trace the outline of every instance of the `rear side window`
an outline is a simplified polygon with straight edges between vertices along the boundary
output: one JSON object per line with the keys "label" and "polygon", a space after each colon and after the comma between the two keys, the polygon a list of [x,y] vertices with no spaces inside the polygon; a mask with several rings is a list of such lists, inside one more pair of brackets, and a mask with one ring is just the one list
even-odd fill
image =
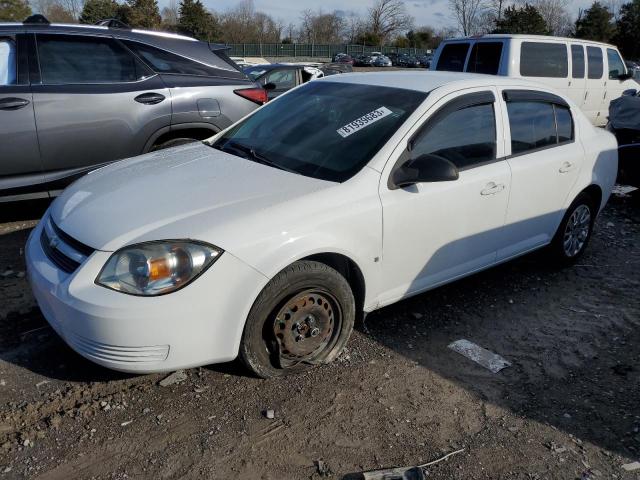
{"label": "rear side window", "polygon": [[545,102],[523,101],[507,102],[507,106],[511,135],[511,143],[512,155],[519,154],[573,140],[573,122],[569,109],[561,106]]}
{"label": "rear side window", "polygon": [[295,77],[296,71],[293,69],[285,69],[283,70],[276,70],[268,74],[264,77],[265,79],[264,84],[273,83],[276,87],[276,89],[290,89],[296,86],[296,82]]}
{"label": "rear side window", "polygon": [[0,86],[15,85],[16,83],[16,50],[14,40],[7,38],[0,38]]}
{"label": "rear side window", "polygon": [[176,74],[200,76],[209,76],[216,75],[217,70],[214,68],[155,47],[133,41],[123,40],[123,43],[158,73],[171,74]]}
{"label": "rear side window", "polygon": [[521,46],[520,63],[520,73],[522,76],[537,77],[545,77],[566,78],[568,74],[568,58],[566,45],[558,43],[528,42],[523,42]]}
{"label": "rear side window", "polygon": [[584,78],[585,72],[584,49],[582,45],[571,45],[572,65],[572,78]]}
{"label": "rear side window", "polygon": [[463,71],[466,58],[469,47],[469,43],[449,43],[444,46],[440,55],[436,69],[440,71],[457,71],[461,72]]}
{"label": "rear side window", "polygon": [[152,74],[148,69],[124,48],[111,38],[68,35],[56,35],[38,34],[37,39],[38,54],[43,84],[89,84],[133,82],[144,78]]}
{"label": "rear side window", "polygon": [[498,73],[503,46],[502,42],[478,42],[473,45],[467,67],[465,71],[484,74],[490,74],[494,75]]}
{"label": "rear side window", "polygon": [[448,159],[460,169],[470,167],[496,158],[496,131],[493,104],[484,104],[471,106],[454,111],[438,121],[435,125],[429,127],[425,134],[413,142],[412,155],[432,154]]}
{"label": "rear side window", "polygon": [[588,79],[598,79],[602,78],[603,72],[603,56],[601,48],[591,46],[587,46],[588,72]]}
{"label": "rear side window", "polygon": [[609,79],[618,79],[619,76],[625,73],[625,69],[624,64],[617,51],[608,47],[607,54],[609,75]]}

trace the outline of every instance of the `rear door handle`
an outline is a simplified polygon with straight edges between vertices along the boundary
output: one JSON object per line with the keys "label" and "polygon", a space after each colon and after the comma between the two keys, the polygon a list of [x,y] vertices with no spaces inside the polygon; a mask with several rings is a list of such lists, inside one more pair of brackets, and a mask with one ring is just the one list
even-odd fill
{"label": "rear door handle", "polygon": [[494,182],[489,182],[486,186],[480,193],[484,196],[496,194],[504,190],[505,186],[504,184],[497,184]]}
{"label": "rear door handle", "polygon": [[571,162],[565,161],[559,169],[559,172],[562,173],[566,173],[572,170],[574,165]]}
{"label": "rear door handle", "polygon": [[165,98],[165,96],[154,92],[146,93],[137,96],[134,100],[139,103],[150,105],[154,105],[162,102]]}
{"label": "rear door handle", "polygon": [[5,98],[0,100],[0,110],[15,110],[20,109],[26,106],[30,103],[29,100],[14,97]]}

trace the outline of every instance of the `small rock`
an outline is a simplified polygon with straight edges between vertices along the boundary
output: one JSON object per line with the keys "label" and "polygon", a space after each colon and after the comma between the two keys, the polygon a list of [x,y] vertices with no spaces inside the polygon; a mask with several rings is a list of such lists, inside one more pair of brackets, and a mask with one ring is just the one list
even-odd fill
{"label": "small rock", "polygon": [[132,423],[134,421],[132,420],[127,420],[129,421],[122,422],[121,425],[123,427],[128,425]]}
{"label": "small rock", "polygon": [[563,416],[565,418],[570,419],[572,418],[570,414],[568,413],[564,413]]}
{"label": "small rock", "polygon": [[149,408],[144,408],[142,412],[143,414],[147,414],[150,413],[151,409]]}
{"label": "small rock", "polygon": [[6,278],[14,274],[14,271],[10,269],[7,270],[1,274],[0,275],[4,278]]}
{"label": "small rock", "polygon": [[23,271],[19,271],[21,272],[17,272],[16,275],[17,278],[24,278],[25,276],[25,272]]}
{"label": "small rock", "polygon": [[418,320],[423,318],[423,315],[422,314],[417,312],[413,312],[412,314],[414,317],[414,318]]}
{"label": "small rock", "polygon": [[509,304],[513,304],[514,303],[513,299],[509,299],[508,302]]}
{"label": "small rock", "polygon": [[159,386],[165,387],[180,383],[187,380],[188,376],[184,370],[178,370],[169,375],[159,382]]}
{"label": "small rock", "polygon": [[614,223],[612,222],[607,222],[606,227],[607,227],[609,228],[614,227]]}
{"label": "small rock", "polygon": [[640,470],[640,462],[636,461],[631,463],[622,465],[622,469],[626,471],[633,471]]}
{"label": "small rock", "polygon": [[0,379],[0,386],[6,386],[6,381],[4,379]]}
{"label": "small rock", "polygon": [[319,459],[314,461],[316,468],[317,473],[321,476],[329,476],[333,473],[329,467],[326,462],[321,459]]}
{"label": "small rock", "polygon": [[264,416],[268,419],[274,419],[275,417],[275,411],[271,409],[267,409],[264,413]]}
{"label": "small rock", "polygon": [[10,472],[12,471],[12,467],[8,467],[10,466],[3,468],[3,473],[5,474]]}
{"label": "small rock", "polygon": [[33,442],[28,439],[25,439],[22,444],[25,447],[31,447],[35,444]]}

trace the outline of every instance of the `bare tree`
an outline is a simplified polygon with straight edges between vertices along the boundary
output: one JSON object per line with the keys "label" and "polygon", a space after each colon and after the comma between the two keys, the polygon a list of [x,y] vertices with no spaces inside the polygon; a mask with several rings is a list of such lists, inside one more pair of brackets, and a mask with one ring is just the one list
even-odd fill
{"label": "bare tree", "polygon": [[164,7],[161,12],[162,21],[164,26],[172,27],[178,25],[179,17],[179,9],[176,0],[170,0],[169,5]]}
{"label": "bare tree", "polygon": [[449,5],[458,24],[458,25],[464,36],[475,34],[478,27],[478,18],[483,8],[482,0],[449,0]]}
{"label": "bare tree", "polygon": [[403,0],[377,0],[369,10],[368,14],[368,28],[370,32],[375,38],[379,39],[381,45],[395,34],[412,28],[414,21],[413,17],[408,14]]}
{"label": "bare tree", "polygon": [[526,0],[525,2],[535,7],[545,21],[551,34],[557,36],[566,36],[570,34],[573,27],[573,23],[567,9],[572,1],[569,0]]}
{"label": "bare tree", "polygon": [[32,3],[34,10],[44,15],[49,21],[59,23],[73,23],[77,21],[77,15],[68,8],[69,3],[65,0],[33,0]]}
{"label": "bare tree", "polygon": [[243,0],[233,9],[228,11],[221,16],[220,21],[223,40],[228,43],[273,43],[280,42],[283,29],[282,23],[276,21],[268,15],[262,12],[256,12],[253,0]]}
{"label": "bare tree", "polygon": [[309,43],[337,43],[341,42],[347,27],[345,19],[335,11],[332,13],[323,13],[321,9],[316,12],[309,10],[304,10],[302,14],[300,29],[300,37],[301,41]]}

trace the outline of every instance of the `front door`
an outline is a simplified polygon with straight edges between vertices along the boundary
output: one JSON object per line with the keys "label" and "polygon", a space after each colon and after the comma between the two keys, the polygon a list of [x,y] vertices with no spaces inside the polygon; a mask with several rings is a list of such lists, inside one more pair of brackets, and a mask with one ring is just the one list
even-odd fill
{"label": "front door", "polygon": [[153,134],[171,123],[171,100],[169,91],[158,76],[113,38],[104,36],[37,34],[36,38],[41,77],[40,84],[32,84],[35,112],[44,171],[87,169],[108,162],[141,154],[146,143]]}
{"label": "front door", "polygon": [[[0,195],[11,194],[11,189],[18,193],[17,188],[25,184],[34,184],[34,176],[39,177],[41,173],[41,166],[31,90],[29,86],[25,39],[23,35],[0,36],[0,191]],[[18,176],[22,177],[24,181],[20,181]]]}
{"label": "front door", "polygon": [[502,138],[502,124],[496,112],[494,90],[484,90],[451,95],[439,102],[409,144],[410,151],[404,150],[393,164],[425,154],[436,155],[448,159],[459,168],[459,178],[454,181],[423,183],[390,190],[387,180],[394,166],[388,164],[383,173],[380,193],[383,210],[383,275],[386,292],[380,299],[383,305],[489,266],[495,262],[505,216],[510,186],[510,169],[502,153],[503,144],[496,139]]}

